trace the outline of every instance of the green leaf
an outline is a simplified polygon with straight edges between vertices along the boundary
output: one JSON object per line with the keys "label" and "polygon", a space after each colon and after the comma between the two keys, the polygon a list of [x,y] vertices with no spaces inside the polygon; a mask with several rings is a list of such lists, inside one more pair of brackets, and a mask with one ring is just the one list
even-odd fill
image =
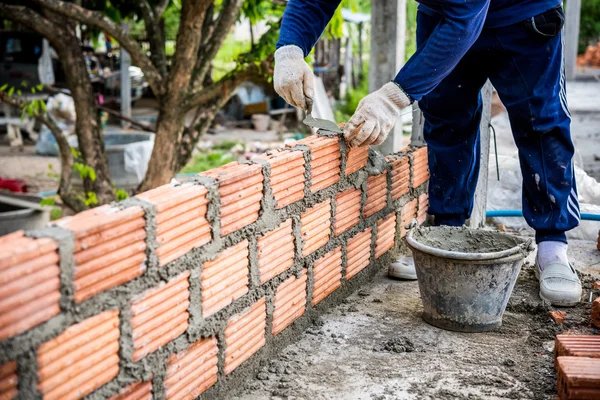
{"label": "green leaf", "polygon": [[48,197],[47,198],[43,198],[40,203],[41,206],[53,206],[55,205],[55,201],[54,198]]}
{"label": "green leaf", "polygon": [[8,84],[5,84],[0,87],[0,92],[4,92],[8,87]]}
{"label": "green leaf", "polygon": [[115,191],[115,195],[117,199],[117,201],[121,201],[126,199],[130,196],[129,195],[125,190],[121,189],[116,189]]}
{"label": "green leaf", "polygon": [[44,86],[45,85],[41,83],[37,85],[36,86],[37,90],[39,91],[43,90]]}
{"label": "green leaf", "polygon": [[62,210],[59,208],[55,208],[51,210],[50,215],[51,220],[55,220],[59,219],[62,215]]}
{"label": "green leaf", "polygon": [[36,89],[34,87],[30,87],[32,88],[30,89],[32,94],[35,94],[36,93]]}
{"label": "green leaf", "polygon": [[96,194],[93,192],[87,192],[87,198],[88,199],[84,200],[84,204],[89,207],[90,206],[96,205],[98,204],[98,200]]}
{"label": "green leaf", "polygon": [[11,87],[8,92],[8,94],[7,92],[8,97],[12,97],[14,93],[15,89],[14,87]]}
{"label": "green leaf", "polygon": [[21,96],[22,95],[22,91],[19,89],[16,91],[18,96]]}
{"label": "green leaf", "polygon": [[28,86],[28,82],[25,80],[24,79],[21,83],[21,86],[25,88],[29,87]]}
{"label": "green leaf", "polygon": [[88,175],[90,179],[90,180],[94,182],[96,179],[96,175],[95,171],[92,167],[88,167]]}
{"label": "green leaf", "polygon": [[40,100],[40,108],[45,112],[47,112],[47,110],[45,102],[42,100]]}

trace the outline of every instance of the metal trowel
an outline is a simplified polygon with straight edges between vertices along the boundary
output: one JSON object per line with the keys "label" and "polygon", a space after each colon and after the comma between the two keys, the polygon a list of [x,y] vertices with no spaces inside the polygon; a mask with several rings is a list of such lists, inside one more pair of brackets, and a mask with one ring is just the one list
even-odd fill
{"label": "metal trowel", "polygon": [[343,133],[343,131],[335,122],[324,119],[316,118],[315,119],[312,115],[313,102],[312,99],[308,100],[307,98],[307,115],[303,122],[306,125],[312,128],[320,129],[336,133]]}

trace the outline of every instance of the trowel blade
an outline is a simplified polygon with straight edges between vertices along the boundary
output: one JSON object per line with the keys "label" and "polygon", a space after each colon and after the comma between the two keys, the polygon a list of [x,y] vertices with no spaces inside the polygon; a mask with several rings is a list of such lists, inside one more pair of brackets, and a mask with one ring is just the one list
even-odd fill
{"label": "trowel blade", "polygon": [[303,121],[304,124],[312,128],[320,129],[336,133],[343,133],[343,130],[336,124],[332,121],[327,120],[323,119],[315,118],[309,113]]}

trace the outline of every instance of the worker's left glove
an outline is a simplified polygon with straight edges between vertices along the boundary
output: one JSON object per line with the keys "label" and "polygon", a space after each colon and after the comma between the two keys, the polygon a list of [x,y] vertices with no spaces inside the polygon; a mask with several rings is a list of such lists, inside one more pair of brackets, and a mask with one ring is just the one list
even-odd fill
{"label": "worker's left glove", "polygon": [[360,101],[354,114],[345,127],[344,132],[344,136],[351,147],[374,145],[381,144],[386,138],[388,134],[393,127],[402,110],[409,105],[411,101],[401,88],[392,82],[389,82],[381,88],[365,97]]}

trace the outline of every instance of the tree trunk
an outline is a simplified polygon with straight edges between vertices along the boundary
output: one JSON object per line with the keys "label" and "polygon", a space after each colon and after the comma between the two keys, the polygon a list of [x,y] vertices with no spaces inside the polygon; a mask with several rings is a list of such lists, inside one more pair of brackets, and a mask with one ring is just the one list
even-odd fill
{"label": "tree trunk", "polygon": [[79,148],[84,164],[93,168],[96,176],[94,181],[88,178],[84,179],[84,191],[95,193],[98,200],[98,206],[116,200],[108,171],[107,159],[104,149],[104,144],[92,87],[79,41],[70,28],[72,34],[60,39],[66,43],[63,51],[59,51],[63,68],[67,71],[66,76],[67,85],[74,100],[76,115],[75,130],[77,135]]}

